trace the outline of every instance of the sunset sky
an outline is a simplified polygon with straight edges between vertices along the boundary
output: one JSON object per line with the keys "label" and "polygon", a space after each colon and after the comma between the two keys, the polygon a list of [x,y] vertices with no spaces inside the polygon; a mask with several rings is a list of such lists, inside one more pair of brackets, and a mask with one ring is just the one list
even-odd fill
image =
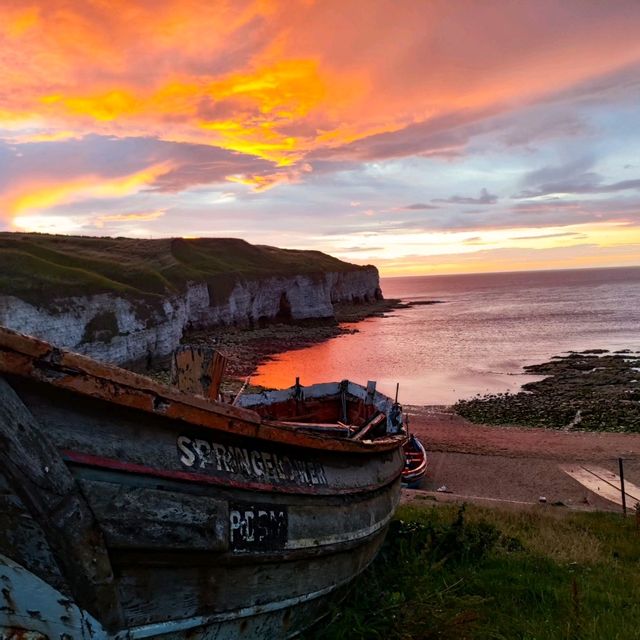
{"label": "sunset sky", "polygon": [[640,264],[640,1],[392,0],[147,0],[0,0],[0,230],[148,237],[175,236],[230,236],[283,247],[318,249],[352,262],[376,264],[384,275],[610,266]]}

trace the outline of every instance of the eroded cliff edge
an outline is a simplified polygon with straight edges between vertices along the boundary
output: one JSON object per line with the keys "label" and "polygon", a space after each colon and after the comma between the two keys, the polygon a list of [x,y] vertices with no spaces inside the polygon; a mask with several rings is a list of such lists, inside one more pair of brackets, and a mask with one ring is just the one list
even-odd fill
{"label": "eroded cliff edge", "polygon": [[121,238],[99,238],[1,233],[0,238],[0,324],[110,363],[149,366],[167,357],[177,347],[186,329],[203,329],[223,325],[254,325],[275,320],[297,320],[334,317],[333,303],[341,302],[371,302],[381,297],[378,272],[374,266],[356,266],[315,251],[297,251],[257,245],[234,239],[178,239],[144,240]]}

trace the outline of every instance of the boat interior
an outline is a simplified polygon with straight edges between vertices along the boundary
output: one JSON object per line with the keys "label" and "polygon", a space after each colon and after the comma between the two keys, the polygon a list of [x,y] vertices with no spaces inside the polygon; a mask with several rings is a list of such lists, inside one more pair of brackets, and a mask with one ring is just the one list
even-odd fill
{"label": "boat interior", "polygon": [[372,439],[385,436],[392,432],[399,432],[402,426],[402,411],[401,406],[375,391],[375,382],[370,382],[366,388],[346,380],[339,382],[325,383],[308,386],[301,386],[298,380],[290,389],[279,391],[272,391],[242,396],[239,405],[257,412],[265,421],[274,426],[292,427],[299,430],[354,439]]}

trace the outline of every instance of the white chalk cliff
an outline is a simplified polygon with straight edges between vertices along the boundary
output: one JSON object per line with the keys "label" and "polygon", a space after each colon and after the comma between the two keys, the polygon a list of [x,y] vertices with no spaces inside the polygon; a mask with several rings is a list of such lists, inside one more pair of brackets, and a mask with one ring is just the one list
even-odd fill
{"label": "white chalk cliff", "polygon": [[40,307],[11,295],[0,295],[0,325],[40,338],[109,363],[120,364],[138,363],[144,366],[167,356],[177,347],[186,328],[204,328],[223,325],[251,325],[259,322],[281,319],[296,320],[333,317],[334,312],[332,304],[338,302],[368,302],[380,297],[379,278],[375,266],[337,272],[238,281],[229,294],[217,294],[204,283],[190,282],[184,293],[167,297],[159,304],[111,293],[59,299]]}

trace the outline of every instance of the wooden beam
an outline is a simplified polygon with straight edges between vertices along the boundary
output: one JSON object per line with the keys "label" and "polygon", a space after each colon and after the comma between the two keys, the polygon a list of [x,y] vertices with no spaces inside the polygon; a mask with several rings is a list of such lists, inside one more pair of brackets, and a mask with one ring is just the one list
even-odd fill
{"label": "wooden beam", "polygon": [[176,387],[182,392],[196,394],[214,401],[218,399],[219,389],[227,362],[227,358],[213,348],[189,345],[185,345],[173,352],[171,364],[171,384]]}
{"label": "wooden beam", "polygon": [[358,441],[363,439],[365,435],[366,435],[374,429],[384,421],[386,420],[386,415],[382,413],[378,413],[357,433],[353,436],[352,440]]}

